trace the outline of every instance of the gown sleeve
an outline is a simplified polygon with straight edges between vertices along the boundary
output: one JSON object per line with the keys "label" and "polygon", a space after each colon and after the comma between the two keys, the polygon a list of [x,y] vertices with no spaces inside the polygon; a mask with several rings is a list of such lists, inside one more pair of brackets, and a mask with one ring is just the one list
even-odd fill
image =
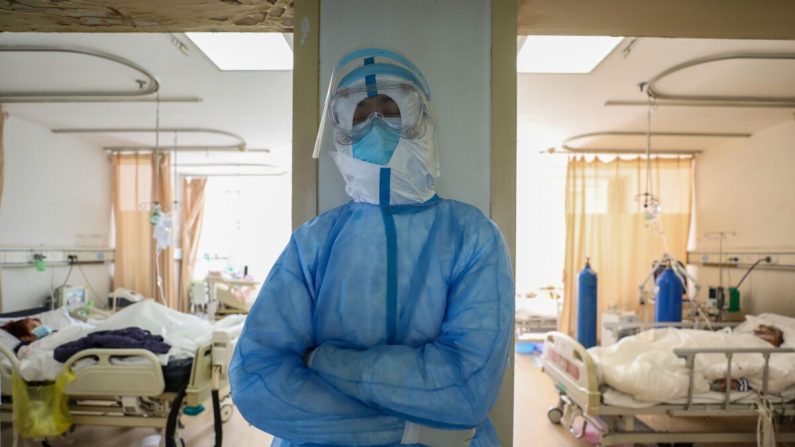
{"label": "gown sleeve", "polygon": [[482,242],[470,252],[449,285],[446,313],[439,336],[433,341],[415,348],[402,345],[381,345],[365,350],[352,349],[333,343],[324,343],[316,351],[309,367],[343,393],[370,406],[411,421],[440,428],[458,429],[476,427],[485,420],[496,399],[507,362],[513,329],[514,307],[514,290],[509,258],[499,230],[490,222],[472,238]]}
{"label": "gown sleeve", "polygon": [[405,424],[400,418],[385,414],[339,392],[306,367],[303,359],[307,349],[313,346],[313,299],[310,291],[311,277],[303,264],[297,242],[293,238],[274,266],[247,318],[245,326],[234,353],[230,368],[230,382],[233,401],[245,419],[254,426],[277,437],[294,442],[357,446],[362,445],[386,445],[399,443]]}

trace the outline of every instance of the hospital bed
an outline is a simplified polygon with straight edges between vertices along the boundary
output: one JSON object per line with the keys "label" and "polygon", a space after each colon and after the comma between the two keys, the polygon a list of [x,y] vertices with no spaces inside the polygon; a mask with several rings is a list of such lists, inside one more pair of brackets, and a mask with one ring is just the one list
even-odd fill
{"label": "hospital bed", "polygon": [[[736,391],[714,392],[698,395],[694,394],[694,364],[697,356],[708,354],[723,354],[727,360],[726,378],[731,375],[731,357],[739,354],[758,353],[765,358],[762,395],[771,405],[776,415],[782,417],[795,417],[795,390],[789,389],[782,393],[768,393],[769,363],[770,356],[795,352],[792,348],[736,348],[732,349],[686,348],[674,348],[674,355],[684,359],[690,370],[687,398],[654,405],[636,405],[632,401],[617,402],[605,398],[610,388],[599,383],[596,361],[586,349],[572,337],[559,332],[550,332],[546,337],[543,358],[543,371],[551,378],[560,394],[559,404],[548,411],[548,416],[551,422],[564,425],[577,437],[585,436],[589,423],[596,434],[596,442],[603,446],[630,443],[742,443],[757,442],[757,432],[743,433],[715,431],[656,431],[638,418],[644,416],[659,416],[671,418],[740,417],[758,418],[758,402],[749,392],[742,395]],[[795,441],[795,432],[776,433],[777,441]]]}
{"label": "hospital bed", "polygon": [[540,340],[540,335],[550,331],[556,330],[560,313],[561,300],[547,296],[533,293],[530,297],[517,296],[516,300],[515,317],[515,329],[517,338],[533,338],[537,335]]}
{"label": "hospital bed", "polygon": [[[236,341],[242,331],[244,316],[231,316],[214,324],[211,342],[199,347],[192,358],[171,361],[164,367],[157,356],[145,349],[87,349],[74,354],[64,364],[64,370],[74,373],[74,379],[67,383],[66,392],[73,428],[80,425],[124,427],[147,427],[164,432],[162,446],[175,447],[186,445],[179,436],[180,416],[192,408],[194,415],[203,403],[211,401],[214,422],[215,446],[222,446],[222,423],[230,418],[233,410],[228,381],[228,368]],[[20,364],[16,356],[5,346],[0,345],[0,359],[6,358],[9,362],[0,367],[0,389],[3,393],[0,408],[0,422],[13,422],[11,395],[13,374],[20,374]],[[118,362],[122,358],[135,358],[136,362]]]}

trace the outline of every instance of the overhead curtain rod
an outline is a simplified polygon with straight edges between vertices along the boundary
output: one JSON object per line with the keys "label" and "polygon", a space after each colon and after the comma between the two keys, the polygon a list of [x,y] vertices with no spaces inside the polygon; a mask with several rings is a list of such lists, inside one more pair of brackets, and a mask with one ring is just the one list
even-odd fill
{"label": "overhead curtain rod", "polygon": [[[541,151],[542,154],[557,155],[641,155],[645,155],[647,151],[639,149],[618,150],[612,149],[573,150],[558,150],[557,148],[551,147],[545,151]],[[703,152],[699,150],[653,150],[651,153],[652,156],[680,156],[693,157]]]}
{"label": "overhead curtain rod", "polygon": [[[594,132],[572,136],[564,140],[561,145],[563,150],[559,151],[553,148],[546,151],[546,153],[557,154],[583,154],[587,153],[598,154],[645,154],[647,150],[638,148],[622,149],[608,149],[573,147],[569,145],[574,141],[586,138],[602,136],[646,136],[648,132],[624,131],[603,131],[601,132]],[[747,138],[752,135],[748,133],[722,133],[700,132],[651,132],[651,136],[682,137],[715,138]],[[651,151],[652,154],[661,155],[696,155],[703,151],[696,149],[657,149]]]}
{"label": "overhead curtain rod", "polygon": [[[663,92],[656,86],[660,81],[673,74],[695,66],[728,60],[782,60],[795,61],[795,53],[765,53],[743,52],[730,52],[693,59],[666,69],[650,79],[646,84],[646,94],[655,101],[655,106],[684,106],[707,107],[744,107],[767,108],[795,108],[795,96],[768,97],[763,96],[721,95],[680,95]],[[647,101],[616,101],[606,101],[605,106],[647,106]]]}
{"label": "overhead curtain rod", "polygon": [[177,175],[188,177],[198,178],[203,177],[260,177],[281,176],[286,174],[286,171],[281,171],[277,173],[201,173],[181,172],[177,172]]}
{"label": "overhead curtain rod", "polygon": [[[61,134],[84,134],[115,133],[198,133],[220,135],[228,137],[237,140],[236,144],[224,145],[187,145],[167,147],[165,146],[157,146],[158,150],[175,152],[176,151],[225,151],[256,152],[271,152],[267,149],[247,149],[245,140],[240,136],[234,133],[217,129],[205,128],[92,128],[66,128],[62,129],[53,129],[51,132]],[[107,147],[104,149],[115,152],[156,149],[156,146],[125,146],[123,147]]]}
{"label": "overhead curtain rod", "polygon": [[[53,91],[35,92],[31,91],[13,92],[0,91],[0,102],[7,103],[48,103],[89,102],[155,102],[159,99],[150,96],[158,92],[160,87],[158,80],[154,75],[141,66],[129,60],[113,54],[91,49],[56,46],[44,46],[21,45],[17,46],[0,46],[0,53],[57,53],[78,54],[98,58],[127,67],[146,77],[146,81],[139,81],[139,90],[102,90],[73,92],[65,91]],[[158,102],[181,103],[189,103],[202,102],[202,98],[194,97],[176,97],[172,98],[160,98]]]}
{"label": "overhead curtain rod", "polygon": [[261,167],[278,168],[278,166],[276,165],[265,163],[230,163],[222,162],[220,163],[180,163],[179,166],[180,168],[185,167]]}

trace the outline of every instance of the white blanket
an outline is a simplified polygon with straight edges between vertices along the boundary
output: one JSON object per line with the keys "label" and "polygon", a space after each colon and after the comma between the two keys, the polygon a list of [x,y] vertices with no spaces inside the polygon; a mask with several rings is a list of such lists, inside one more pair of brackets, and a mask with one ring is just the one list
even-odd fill
{"label": "white blanket", "polygon": [[[773,324],[784,331],[784,347],[795,347],[795,319],[766,314],[756,317],[748,317],[747,321],[733,332],[727,330],[717,332],[669,328],[645,331],[638,335],[625,338],[612,346],[590,348],[589,352],[597,363],[600,382],[629,395],[639,401],[654,403],[668,402],[687,395],[689,380],[689,372],[684,360],[673,353],[674,348],[768,348],[773,346],[753,335],[752,331],[760,324]],[[694,394],[707,393],[712,381],[725,377],[727,363],[724,354],[698,354],[696,358],[694,378]],[[777,354],[771,356],[769,386],[770,392],[780,392],[795,384],[795,354]],[[754,389],[762,389],[764,361],[760,354],[736,354],[732,361],[732,378],[748,378]]]}
{"label": "white blanket", "polygon": [[[19,349],[18,356],[20,363],[20,373],[26,381],[53,380],[63,369],[63,365],[54,360],[53,353],[58,346],[81,338],[92,332],[136,327],[148,330],[153,334],[163,336],[164,341],[172,346],[167,355],[158,356],[164,366],[171,358],[180,358],[193,357],[197,348],[211,341],[213,325],[197,316],[181,313],[150,300],[147,300],[127,307],[104,320],[99,320],[88,324],[73,320],[60,320],[57,326],[50,327],[58,331]],[[53,312],[66,312],[61,310]]]}

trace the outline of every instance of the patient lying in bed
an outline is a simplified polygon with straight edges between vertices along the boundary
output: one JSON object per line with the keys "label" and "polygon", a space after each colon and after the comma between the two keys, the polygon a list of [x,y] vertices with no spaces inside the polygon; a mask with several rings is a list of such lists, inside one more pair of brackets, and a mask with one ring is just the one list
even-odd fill
{"label": "patient lying in bed", "polygon": [[7,322],[0,327],[3,330],[14,336],[24,343],[30,343],[49,334],[51,330],[50,328],[43,324],[39,318],[24,318]]}
{"label": "patient lying in bed", "polygon": [[[164,366],[170,360],[191,358],[199,347],[210,342],[213,328],[212,324],[193,315],[181,313],[152,301],[147,300],[128,307],[103,320],[86,323],[70,318],[65,308],[41,314],[36,317],[40,324],[45,324],[54,330],[49,336],[34,339],[30,344],[18,347],[23,338],[15,337],[5,331],[0,331],[0,342],[11,350],[18,348],[17,355],[20,362],[20,372],[23,378],[28,381],[53,380],[63,369],[63,365],[55,359],[54,352],[59,347],[81,339],[91,333],[124,329],[133,327],[142,329],[161,337],[169,347],[168,352],[157,356]],[[3,357],[2,362],[8,362]]]}
{"label": "patient lying in bed", "polygon": [[[768,348],[772,346],[795,347],[795,319],[767,314],[758,317],[748,316],[747,321],[732,331],[725,330],[717,332],[671,328],[651,330],[623,339],[613,346],[592,348],[588,351],[597,363],[600,382],[629,395],[639,401],[654,403],[666,402],[687,396],[689,383],[689,372],[684,359],[677,357],[672,351],[677,348]],[[720,390],[724,386],[727,362],[724,354],[700,354],[695,357],[694,394],[708,393],[711,389]],[[735,354],[732,361],[732,389],[762,389],[764,358],[759,354]],[[778,392],[795,385],[795,354],[775,354],[770,357],[769,391]]]}

